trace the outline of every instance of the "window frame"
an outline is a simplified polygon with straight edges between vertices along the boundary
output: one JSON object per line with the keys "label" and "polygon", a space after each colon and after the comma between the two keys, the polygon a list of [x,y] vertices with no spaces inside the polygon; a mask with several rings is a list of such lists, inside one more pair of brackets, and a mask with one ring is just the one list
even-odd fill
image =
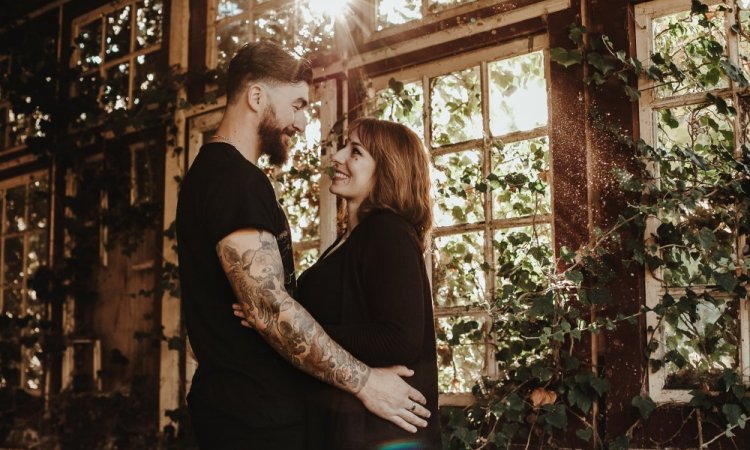
{"label": "window frame", "polygon": [[[107,70],[127,62],[129,67],[128,72],[127,106],[123,108],[113,107],[113,111],[120,109],[131,110],[134,104],[135,78],[136,74],[134,61],[139,57],[158,53],[162,48],[165,36],[164,29],[164,24],[167,17],[168,2],[164,0],[160,0],[162,5],[161,36],[158,42],[136,50],[137,34],[137,19],[138,3],[142,0],[120,0],[89,12],[74,19],[71,25],[70,44],[73,49],[68,66],[75,69],[82,49],[76,42],[82,28],[98,20],[102,23],[101,32],[101,40],[99,54],[101,61],[96,68],[81,71],[81,77],[98,74],[102,83],[99,90],[98,97],[100,103],[107,78]],[[128,5],[132,8],[130,15],[130,32],[129,47],[134,50],[109,60],[106,57],[107,15],[119,10]],[[71,95],[76,96],[77,80],[71,83]]]}
{"label": "window frame", "polygon": [[[680,94],[656,99],[654,92],[655,82],[642,74],[638,82],[638,88],[641,93],[639,104],[639,121],[641,137],[647,144],[652,145],[656,142],[658,120],[656,116],[661,109],[704,104],[707,92],[725,99],[731,99],[739,109],[738,94],[750,94],[750,88],[738,88],[733,80],[728,79],[729,87],[703,90],[697,93]],[[655,0],[650,2],[635,5],[636,50],[637,58],[644,63],[644,68],[648,68],[653,47],[653,21],[658,18],[690,10],[690,5],[682,0]],[[667,379],[666,366],[662,366],[657,371],[647,367],[649,395],[657,404],[674,403],[688,403],[691,399],[690,388],[665,388]],[[749,298],[739,298],[740,324],[740,339],[737,365],[746,384],[750,383],[750,311]],[[675,293],[678,297],[684,293],[684,287],[663,287],[660,281],[662,269],[658,268],[652,272],[645,268],[645,299],[647,307],[654,308],[665,293]],[[654,312],[648,312],[646,316],[647,332],[647,340],[660,343],[654,354],[657,359],[664,359],[666,345],[663,341],[663,326]],[[738,39],[731,29],[735,22],[735,15],[730,12],[725,12],[725,34],[727,41],[728,59],[740,68]],[[657,217],[648,217],[644,234],[644,241],[655,235],[660,222]],[[657,165],[650,162],[646,165],[658,184],[659,171]],[[734,132],[735,148],[739,149],[742,142],[741,133]],[[734,118],[734,130],[740,130],[740,111]],[[718,0],[702,0],[708,6],[724,3]],[[747,237],[739,236],[739,246],[743,245]],[[731,298],[726,295],[713,295],[717,298]],[[699,294],[701,287],[693,290]],[[729,1],[734,6],[734,0]]]}
{"label": "window frame", "polygon": [[[0,199],[0,217],[2,221],[0,228],[0,313],[4,314],[4,302],[5,272],[4,268],[5,258],[5,239],[15,237],[22,237],[24,253],[21,266],[24,272],[22,301],[19,307],[22,311],[28,303],[28,282],[30,277],[28,273],[28,259],[29,237],[33,235],[41,236],[46,240],[47,252],[43,265],[50,267],[52,258],[50,233],[52,220],[50,202],[52,196],[48,197],[47,224],[46,228],[36,229],[29,228],[25,230],[6,233],[5,226],[6,208],[5,193],[10,189],[25,186],[24,216],[28,221],[29,205],[29,187],[34,181],[46,180],[51,193],[51,188],[48,171],[41,170],[29,173],[10,179],[0,181],[0,191],[3,195]],[[31,395],[40,396],[46,391],[46,385],[44,363],[40,362],[42,369],[42,378],[37,389],[27,387],[26,367],[29,365],[24,356],[22,346],[22,352],[20,370],[19,387]],[[47,313],[45,306],[40,304],[40,313],[44,318]]]}
{"label": "window frame", "polygon": [[428,0],[420,0],[422,18],[413,19],[407,22],[400,24],[394,24],[386,27],[381,30],[377,30],[378,12],[378,8],[380,0],[369,0],[368,4],[371,8],[368,17],[368,30],[366,30],[365,42],[370,42],[402,33],[414,28],[416,22],[421,26],[430,25],[452,17],[473,12],[490,6],[494,6],[504,3],[509,3],[513,0],[476,0],[464,3],[446,7],[434,13],[429,13],[427,5]]}
{"label": "window frame", "polygon": [[[488,65],[494,62],[541,51],[544,56],[544,74],[548,93],[550,84],[550,63],[548,39],[546,35],[533,35],[506,43],[465,54],[458,55],[394,72],[390,72],[370,79],[372,91],[377,92],[388,88],[388,80],[395,77],[402,83],[421,82],[423,101],[423,140],[431,158],[477,148],[482,154],[482,176],[486,179],[490,172],[493,142],[499,140],[509,144],[539,137],[549,136],[549,124],[527,131],[518,131],[490,137],[489,96]],[[480,66],[481,102],[484,136],[456,144],[432,146],[430,115],[431,102],[430,79],[476,66]],[[483,205],[486,219],[478,221],[432,228],[432,238],[458,235],[470,232],[482,232],[484,239],[483,258],[491,266],[485,277],[485,300],[489,300],[495,291],[495,259],[492,244],[492,237],[496,231],[510,230],[522,226],[548,224],[550,231],[550,244],[554,243],[555,236],[554,223],[553,180],[552,167],[550,163],[548,184],[550,191],[550,214],[495,219],[492,214],[494,195],[484,194]],[[497,378],[498,374],[494,345],[490,329],[492,325],[489,315],[484,308],[463,306],[443,307],[434,304],[434,319],[472,317],[483,323],[484,332],[485,358],[482,376]],[[470,392],[449,393],[441,392],[439,396],[440,406],[468,406],[476,400]],[[429,277],[432,285],[433,272],[432,252],[428,252],[426,256]],[[547,99],[549,112],[549,98],[548,94]]]}

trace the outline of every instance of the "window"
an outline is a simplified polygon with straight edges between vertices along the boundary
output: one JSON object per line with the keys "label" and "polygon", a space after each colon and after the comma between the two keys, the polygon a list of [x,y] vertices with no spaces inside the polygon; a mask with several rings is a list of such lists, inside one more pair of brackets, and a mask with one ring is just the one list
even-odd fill
{"label": "window", "polygon": [[152,202],[156,200],[156,182],[157,184],[156,172],[158,169],[155,150],[158,149],[156,142],[152,141],[131,145],[131,188],[130,203],[134,205],[146,202]]}
{"label": "window", "polygon": [[[48,264],[49,192],[46,176],[28,176],[21,180],[17,179],[0,187],[0,206],[2,210],[2,224],[0,236],[0,277],[2,288],[0,292],[0,310],[5,320],[17,320],[28,325],[13,329],[14,336],[3,336],[4,357],[15,363],[15,370],[0,374],[0,386],[19,386],[33,392],[41,392],[43,381],[42,363],[38,356],[41,352],[41,346],[38,340],[40,333],[40,322],[45,315],[44,307],[30,283],[39,268]],[[16,345],[13,349],[6,346],[9,342]]]}
{"label": "window", "polygon": [[319,255],[320,241],[320,198],[321,194],[320,149],[322,134],[320,117],[321,101],[312,101],[307,108],[307,126],[304,134],[295,136],[295,141],[290,151],[289,161],[279,170],[275,170],[271,175],[277,189],[279,200],[287,215],[292,233],[296,269],[298,275],[314,263]]}
{"label": "window", "polygon": [[[712,167],[722,164],[722,155],[738,156],[742,146],[748,144],[748,108],[750,104],[750,92],[711,66],[710,61],[727,60],[744,69],[747,77],[750,52],[747,29],[750,24],[750,1],[726,1],[721,8],[713,1],[706,16],[690,14],[690,5],[663,1],[650,2],[636,7],[638,57],[642,62],[663,59],[676,65],[684,75],[682,79],[668,78],[657,84],[644,78],[640,82],[640,126],[643,139],[663,156],[650,163],[650,169],[659,188],[667,192],[701,192],[708,187],[724,183]],[[747,299],[716,289],[734,279],[734,273],[750,263],[745,237],[739,233],[738,222],[733,205],[722,204],[720,200],[702,195],[693,208],[664,209],[649,220],[646,232],[647,249],[662,262],[646,270],[646,299],[648,307],[658,310],[647,315],[650,336],[657,345],[654,359],[665,363],[649,366],[649,393],[656,402],[685,402],[690,400],[689,391],[698,386],[698,379],[711,384],[720,377],[725,369],[739,369],[748,381],[749,344]],[[685,151],[706,164],[705,170],[693,171],[679,160]],[[694,235],[681,232],[702,220],[707,224]],[[664,302],[678,304],[677,312],[659,309]],[[722,104],[737,111],[735,115],[726,113]],[[706,46],[700,37],[710,38],[713,43]]]}
{"label": "window", "polygon": [[[139,104],[143,95],[152,85],[154,81],[162,38],[163,4],[162,0],[131,0],[119,3],[114,7],[97,10],[76,20],[73,26],[74,45],[75,49],[72,64],[81,71],[76,87],[78,95],[95,95],[109,112],[120,109],[127,109]],[[86,123],[88,117],[80,117],[79,121]]]}
{"label": "window", "polygon": [[[0,151],[17,148],[24,146],[27,137],[32,136],[43,136],[38,124],[42,119],[47,120],[50,118],[38,111],[31,113],[27,113],[15,112],[10,103],[6,92],[0,91]],[[11,60],[9,56],[5,55],[0,55],[0,77],[4,77],[9,76]]]}
{"label": "window", "polygon": [[[544,38],[535,37],[529,54],[529,41],[517,42],[400,72],[396,81],[388,75],[372,80],[375,93],[369,113],[383,118],[405,123],[423,137],[433,159],[434,218],[432,265],[432,279],[438,341],[439,381],[440,391],[447,394],[467,393],[483,376],[497,377],[495,331],[489,318],[489,310],[515,302],[522,290],[535,288],[546,283],[546,273],[553,270],[549,160],[547,129],[547,61]],[[450,403],[450,396],[443,395],[443,404]]]}
{"label": "window", "polygon": [[478,0],[376,0],[376,23],[375,30],[380,31],[389,27],[402,24],[416,20],[424,19],[431,15],[459,5],[476,2]]}
{"label": "window", "polygon": [[287,0],[209,0],[209,12],[207,56],[207,66],[225,68],[238,49],[246,43],[261,39],[272,40],[302,56],[331,54],[334,49],[334,29],[335,21],[332,7],[337,3],[320,0],[291,1]]}

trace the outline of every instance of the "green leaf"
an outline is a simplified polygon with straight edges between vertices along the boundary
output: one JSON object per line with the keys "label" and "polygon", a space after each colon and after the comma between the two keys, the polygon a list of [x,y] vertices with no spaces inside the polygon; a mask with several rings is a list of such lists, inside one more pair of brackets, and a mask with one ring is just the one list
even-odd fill
{"label": "green leaf", "polygon": [[698,235],[698,239],[700,243],[703,250],[708,251],[716,245],[716,238],[713,231],[706,227],[702,227]]}
{"label": "green leaf", "polygon": [[[722,413],[726,416],[727,420],[730,425],[736,425],[740,422],[742,414],[742,408],[738,405],[729,403],[722,406]],[[743,428],[744,426],[744,419],[743,422]]]}
{"label": "green leaf", "polygon": [[611,386],[609,381],[603,378],[593,377],[590,383],[592,387],[597,393],[600,397],[607,392],[608,392]]}
{"label": "green leaf", "polygon": [[569,37],[571,41],[578,45],[582,43],[583,34],[588,30],[583,26],[579,26],[572,24],[570,27]]}
{"label": "green leaf", "polygon": [[576,285],[579,286],[582,282],[584,278],[583,273],[579,270],[568,270],[565,275],[568,280],[572,282]]}
{"label": "green leaf", "polygon": [[567,68],[573,65],[578,64],[582,61],[582,55],[579,51],[575,49],[569,50],[559,47],[550,49],[550,58],[555,62]]}
{"label": "green leaf", "polygon": [[622,87],[632,103],[639,100],[640,98],[640,92],[638,89],[634,88],[627,84]]}
{"label": "green leaf", "polygon": [[576,431],[576,436],[581,439],[587,442],[589,442],[592,436],[593,432],[591,428],[587,428],[583,429],[580,429]]}
{"label": "green leaf", "polygon": [[708,12],[709,10],[708,6],[704,5],[701,1],[697,0],[692,0],[691,3],[691,14],[704,14]]}
{"label": "green leaf", "polygon": [[732,273],[722,273],[717,275],[716,276],[716,280],[718,285],[725,291],[729,293],[733,293],[737,285],[737,280],[736,276]]}
{"label": "green leaf", "polygon": [[557,404],[553,405],[546,405],[542,408],[547,412],[541,416],[545,422],[553,427],[564,431],[567,427],[567,418],[565,406],[562,404]]}
{"label": "green leaf", "polygon": [[599,53],[593,52],[587,53],[587,62],[592,66],[598,70],[605,76],[607,75],[615,69],[615,66],[611,59],[607,55],[603,55]]}
{"label": "green leaf", "polygon": [[639,396],[634,396],[631,402],[632,406],[636,407],[638,409],[641,416],[646,421],[650,416],[652,412],[656,409],[656,405],[650,397],[646,396]]}
{"label": "green leaf", "polygon": [[628,437],[623,435],[618,437],[614,440],[608,443],[608,450],[628,450],[630,447],[630,441]]}

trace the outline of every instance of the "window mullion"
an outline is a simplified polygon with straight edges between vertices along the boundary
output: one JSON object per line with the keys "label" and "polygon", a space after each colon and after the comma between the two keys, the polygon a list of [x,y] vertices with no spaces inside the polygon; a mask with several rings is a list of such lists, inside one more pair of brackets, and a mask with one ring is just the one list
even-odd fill
{"label": "window mullion", "polygon": [[[495,295],[495,266],[494,262],[492,217],[492,195],[488,186],[483,195],[485,220],[484,235],[484,259],[487,269],[485,273],[485,301],[488,308],[492,305]],[[482,177],[483,183],[487,180],[491,172],[491,138],[489,112],[489,82],[488,65],[486,61],[482,61],[480,65],[481,108],[483,127],[482,158]],[[488,314],[484,321],[485,364],[484,371],[486,376],[493,378],[497,377],[497,366],[495,359],[494,343],[491,334],[493,323]]]}
{"label": "window mullion", "polygon": [[4,262],[5,260],[4,256],[5,248],[5,224],[6,210],[7,190],[0,190],[0,194],[2,195],[2,205],[0,205],[0,227],[0,314],[4,311],[4,304],[5,282],[5,266]]}

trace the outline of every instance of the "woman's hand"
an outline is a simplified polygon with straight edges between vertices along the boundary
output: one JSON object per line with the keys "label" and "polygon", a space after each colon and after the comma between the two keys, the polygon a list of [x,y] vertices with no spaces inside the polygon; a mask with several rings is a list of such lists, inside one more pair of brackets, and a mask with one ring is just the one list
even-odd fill
{"label": "woman's hand", "polygon": [[254,328],[248,321],[248,316],[245,312],[242,304],[238,303],[234,303],[232,306],[233,310],[233,314],[237,317],[241,318],[241,325],[242,325],[248,328]]}

